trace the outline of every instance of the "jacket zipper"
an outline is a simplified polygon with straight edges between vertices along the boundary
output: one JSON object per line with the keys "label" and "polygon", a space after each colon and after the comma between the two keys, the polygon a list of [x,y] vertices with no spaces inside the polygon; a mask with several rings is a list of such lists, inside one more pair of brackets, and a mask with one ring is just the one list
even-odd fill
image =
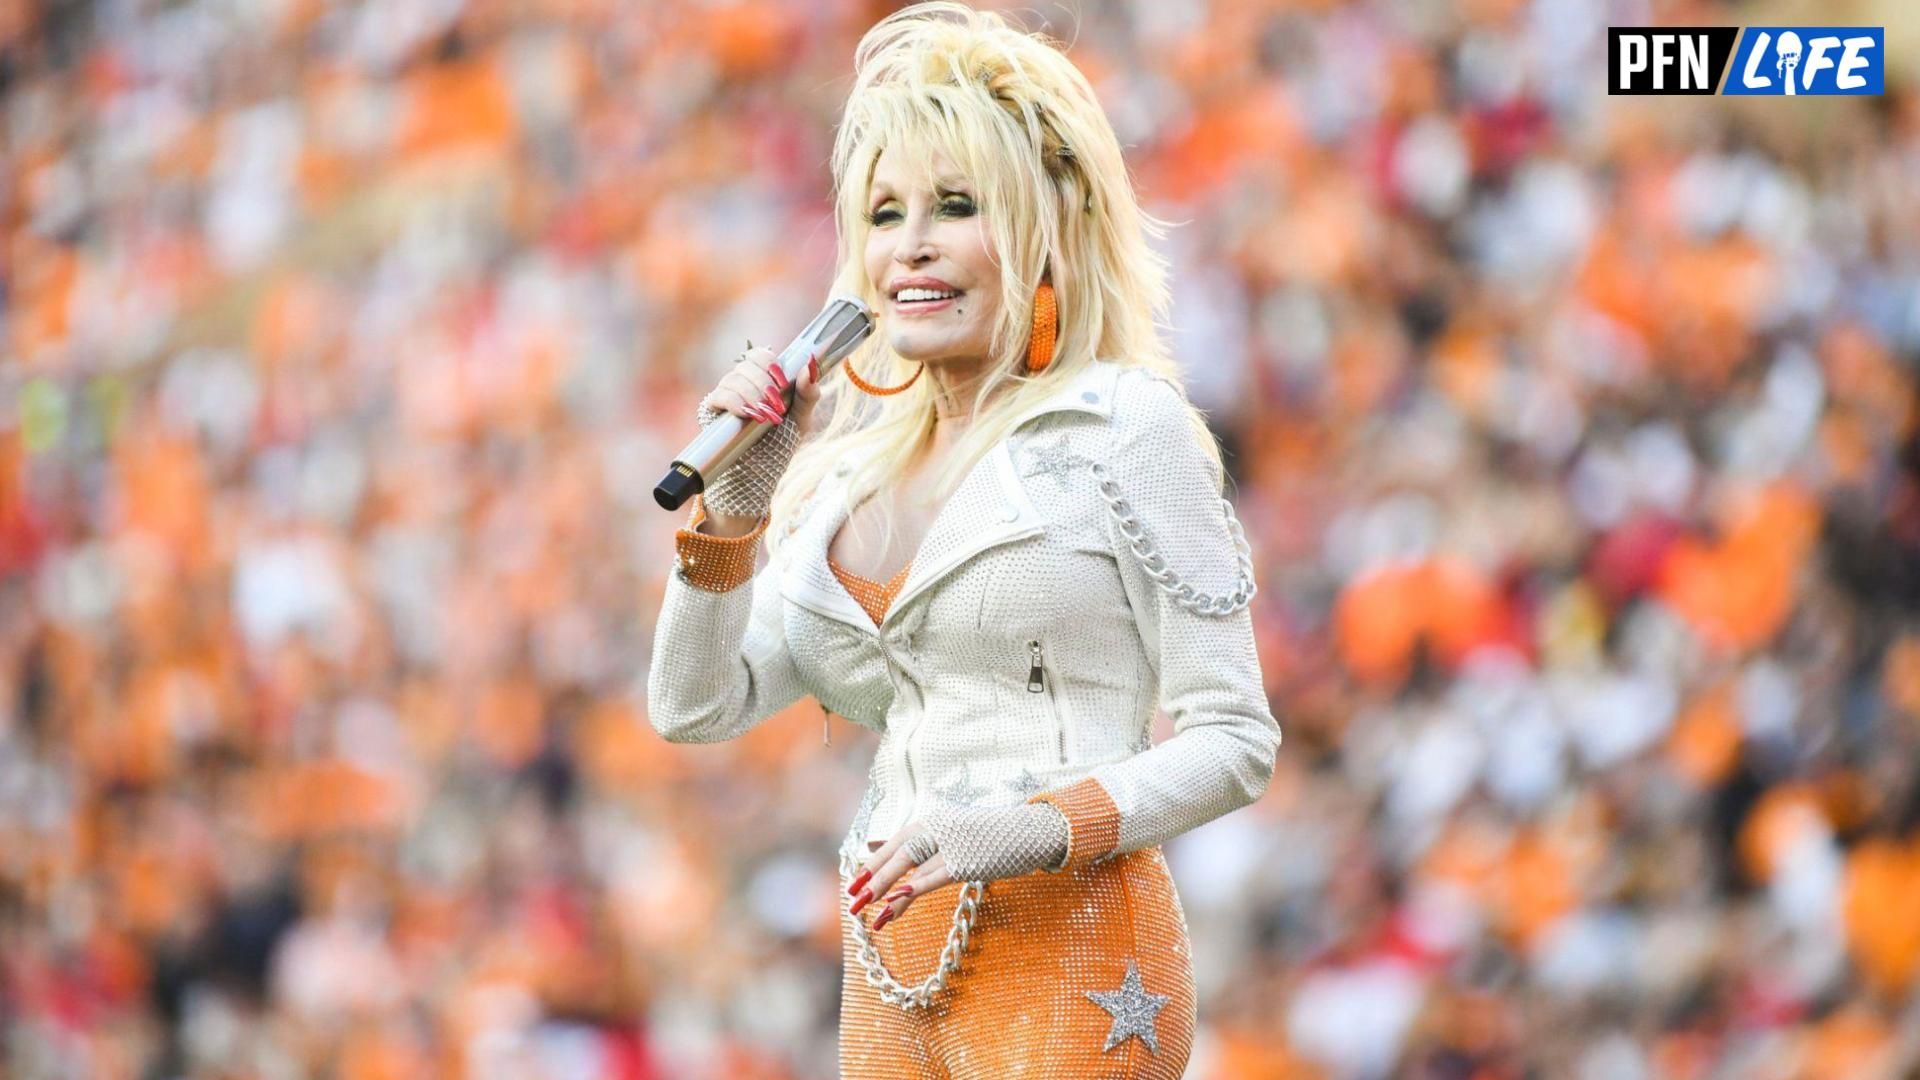
{"label": "jacket zipper", "polygon": [[901,760],[907,785],[908,795],[909,816],[907,820],[911,820],[911,810],[917,802],[917,783],[911,753],[911,738],[917,733],[919,725],[917,719],[913,727],[904,732],[901,741]]}
{"label": "jacket zipper", "polygon": [[[901,770],[904,774],[908,812],[903,821],[914,820],[914,811],[918,801],[918,786],[912,751],[912,740],[918,733],[923,721],[923,717],[915,717],[912,725],[901,731],[899,741],[899,759]],[[882,640],[880,647],[892,681],[895,669],[894,659]],[[896,694],[900,691],[896,682],[894,686]]]}
{"label": "jacket zipper", "polygon": [[1054,728],[1059,762],[1064,765],[1067,761],[1066,735],[1054,689],[1046,679],[1041,642],[1037,639],[1031,639],[1028,643],[1030,654],[1030,666],[1027,683],[1027,692],[1044,694],[1047,712]]}

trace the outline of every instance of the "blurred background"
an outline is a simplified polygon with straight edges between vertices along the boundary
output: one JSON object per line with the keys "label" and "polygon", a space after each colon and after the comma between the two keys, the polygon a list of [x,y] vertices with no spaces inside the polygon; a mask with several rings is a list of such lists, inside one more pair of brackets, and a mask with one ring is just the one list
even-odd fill
{"label": "blurred background", "polygon": [[[850,0],[342,0],[0,1],[0,1074],[24,1078],[822,1078],[834,1075],[840,932],[832,852],[856,806],[874,739],[804,701],[731,745],[667,746],[647,726],[641,687],[677,524],[648,494],[704,394],[747,341],[782,342],[819,307],[834,251],[825,160],[859,34],[894,5]],[[1168,845],[1193,936],[1202,1003],[1191,1078],[1850,1078],[1920,1074],[1920,97],[1920,15],[1907,3],[1091,1],[1014,12],[1068,40],[1118,128],[1149,211],[1175,222],[1172,342],[1225,447],[1262,588],[1253,607],[1268,688],[1286,738],[1266,797]],[[1883,24],[1888,92],[1881,98],[1607,98],[1606,24]]]}

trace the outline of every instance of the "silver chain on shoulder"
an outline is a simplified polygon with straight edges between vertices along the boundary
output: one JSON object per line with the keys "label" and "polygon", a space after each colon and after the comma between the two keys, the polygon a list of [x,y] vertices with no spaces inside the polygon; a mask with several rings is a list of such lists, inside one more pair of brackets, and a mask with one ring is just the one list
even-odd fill
{"label": "silver chain on shoulder", "polygon": [[1187,609],[1204,616],[1227,616],[1247,607],[1256,591],[1251,550],[1230,501],[1222,496],[1221,501],[1236,547],[1239,576],[1231,593],[1219,597],[1197,591],[1173,572],[1145,534],[1129,503],[1121,494],[1102,463],[1093,462],[1090,467],[1109,509],[1149,578]]}
{"label": "silver chain on shoulder", "polygon": [[[842,914],[848,920],[856,945],[856,955],[864,970],[866,983],[876,989],[884,1002],[898,1005],[904,1010],[928,1007],[936,993],[945,988],[949,975],[958,971],[960,954],[966,949],[984,885],[978,881],[961,882],[952,925],[935,970],[917,985],[910,987],[901,983],[888,972],[865,926],[857,916],[843,909]],[[849,881],[858,868],[852,859],[842,853],[842,872]]]}

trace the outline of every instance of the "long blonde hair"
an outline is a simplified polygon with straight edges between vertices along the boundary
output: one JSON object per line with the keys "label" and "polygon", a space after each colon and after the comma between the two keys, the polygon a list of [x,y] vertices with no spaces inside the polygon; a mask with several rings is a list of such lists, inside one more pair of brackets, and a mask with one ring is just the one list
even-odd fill
{"label": "long blonde hair", "polygon": [[[1167,228],[1138,205],[1116,135],[1088,82],[1052,39],[1011,26],[1001,15],[939,0],[897,10],[870,28],[855,50],[856,75],[832,149],[839,264],[834,289],[863,297],[876,312],[885,302],[867,276],[863,255],[870,227],[865,212],[874,167],[884,147],[894,146],[932,169],[932,149],[942,151],[975,185],[1002,281],[1001,313],[990,336],[990,360],[974,401],[971,424],[931,483],[939,492],[948,490],[1012,429],[1019,415],[1100,358],[1146,367],[1181,385],[1177,367],[1157,331],[1169,307],[1165,262],[1146,242]],[[839,461],[852,463],[846,490],[850,503],[897,480],[934,427],[934,380],[920,377],[906,392],[884,397],[867,396],[836,373],[824,380],[821,429],[797,451],[775,493],[767,537],[777,546],[798,504]],[[1024,368],[1036,290],[1045,275],[1055,289],[1060,325],[1053,362],[1037,376]],[[877,332],[845,359],[872,381],[896,385],[915,371]]]}

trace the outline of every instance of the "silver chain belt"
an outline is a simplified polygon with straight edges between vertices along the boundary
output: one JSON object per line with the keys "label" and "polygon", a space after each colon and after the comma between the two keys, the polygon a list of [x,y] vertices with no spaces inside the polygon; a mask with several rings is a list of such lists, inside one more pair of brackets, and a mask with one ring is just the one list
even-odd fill
{"label": "silver chain belt", "polygon": [[[864,971],[867,984],[876,989],[884,1002],[898,1005],[904,1010],[928,1007],[936,993],[945,988],[949,975],[958,971],[960,954],[966,949],[984,885],[981,881],[968,881],[961,884],[951,928],[934,972],[918,984],[910,987],[898,981],[887,970],[867,929],[858,916],[843,908],[843,917],[847,919],[856,944],[856,955]],[[843,880],[851,881],[859,865],[843,852],[841,859]]]}

